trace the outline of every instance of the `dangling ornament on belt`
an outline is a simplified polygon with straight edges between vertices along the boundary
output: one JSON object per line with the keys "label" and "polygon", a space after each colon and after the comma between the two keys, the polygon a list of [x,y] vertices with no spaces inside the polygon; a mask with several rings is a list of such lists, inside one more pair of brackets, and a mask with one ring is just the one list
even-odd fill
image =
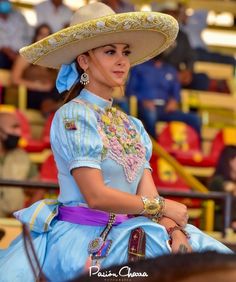
{"label": "dangling ornament on belt", "polygon": [[116,215],[110,212],[109,216],[109,220],[106,226],[100,235],[100,236],[94,239],[89,243],[88,248],[89,257],[87,260],[86,265],[86,269],[93,265],[100,265],[101,259],[107,256],[111,246],[112,242],[112,240],[106,240],[107,237],[116,219]]}

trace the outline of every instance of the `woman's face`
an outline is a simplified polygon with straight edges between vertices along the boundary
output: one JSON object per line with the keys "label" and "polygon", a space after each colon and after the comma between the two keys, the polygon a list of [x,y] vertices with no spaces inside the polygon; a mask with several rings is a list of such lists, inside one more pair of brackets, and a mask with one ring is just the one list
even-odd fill
{"label": "woman's face", "polygon": [[36,37],[36,41],[38,41],[50,35],[51,33],[49,29],[45,26],[46,27],[43,27],[39,30],[37,35]]}
{"label": "woman's face", "polygon": [[4,136],[11,134],[9,135],[21,136],[21,128],[19,120],[16,114],[12,113],[1,113],[0,116],[0,140],[2,140]]}
{"label": "woman's face", "polygon": [[129,46],[126,44],[112,44],[100,47],[93,50],[93,54],[100,66],[100,69],[94,61],[89,55],[87,58],[87,67],[80,66],[88,73],[90,82],[87,88],[95,86],[100,87],[105,87],[112,88],[110,87],[120,86],[124,85],[127,78],[130,67],[129,55],[130,53]]}
{"label": "woman's face", "polygon": [[233,182],[234,180],[236,183],[236,157],[232,158],[234,159],[231,159],[229,163],[230,167],[230,176]]}

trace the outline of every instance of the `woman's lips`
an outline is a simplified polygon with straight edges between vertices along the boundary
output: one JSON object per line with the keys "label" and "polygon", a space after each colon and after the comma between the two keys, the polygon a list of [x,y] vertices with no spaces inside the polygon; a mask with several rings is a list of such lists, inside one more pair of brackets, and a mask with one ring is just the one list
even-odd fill
{"label": "woman's lips", "polygon": [[114,71],[113,73],[118,77],[123,77],[125,73],[124,71]]}

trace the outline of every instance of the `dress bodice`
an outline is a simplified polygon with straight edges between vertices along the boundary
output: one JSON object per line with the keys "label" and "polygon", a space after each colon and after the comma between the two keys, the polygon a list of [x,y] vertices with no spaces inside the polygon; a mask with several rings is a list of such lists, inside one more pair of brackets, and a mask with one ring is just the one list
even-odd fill
{"label": "dress bodice", "polygon": [[104,180],[105,185],[123,191],[135,194],[144,169],[150,167],[148,162],[151,155],[152,149],[150,140],[140,121],[112,107],[112,102],[104,99],[84,89],[78,97],[66,104],[58,110],[53,121],[51,131],[51,144],[58,170],[58,176],[60,187],[59,201],[63,203],[72,203],[85,202],[81,193],[71,174],[72,169],[80,167],[88,167],[100,169]]}

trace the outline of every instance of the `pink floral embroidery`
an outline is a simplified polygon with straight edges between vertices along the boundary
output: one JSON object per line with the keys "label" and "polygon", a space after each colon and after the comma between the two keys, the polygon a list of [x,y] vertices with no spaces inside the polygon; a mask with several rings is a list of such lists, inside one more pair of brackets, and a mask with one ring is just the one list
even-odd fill
{"label": "pink floral embroidery", "polygon": [[139,171],[145,160],[145,147],[142,145],[140,136],[126,114],[120,111],[115,108],[107,108],[104,112],[100,109],[97,111],[98,115],[97,115],[99,127],[99,131],[102,137],[103,142],[104,146],[103,153],[103,158],[109,157],[117,162],[123,166],[126,177],[128,182],[132,182],[136,177]]}
{"label": "pink floral embroidery", "polygon": [[145,161],[145,148],[142,144],[140,135],[137,131],[135,127],[129,119],[127,115],[113,107],[109,107],[104,110],[96,106],[80,100],[76,100],[76,102],[80,102],[92,107],[96,114],[98,122],[98,131],[101,137],[103,142],[103,146],[102,157],[104,159],[109,157],[117,162],[123,166],[126,178],[128,182],[132,182],[136,177],[140,169]]}

